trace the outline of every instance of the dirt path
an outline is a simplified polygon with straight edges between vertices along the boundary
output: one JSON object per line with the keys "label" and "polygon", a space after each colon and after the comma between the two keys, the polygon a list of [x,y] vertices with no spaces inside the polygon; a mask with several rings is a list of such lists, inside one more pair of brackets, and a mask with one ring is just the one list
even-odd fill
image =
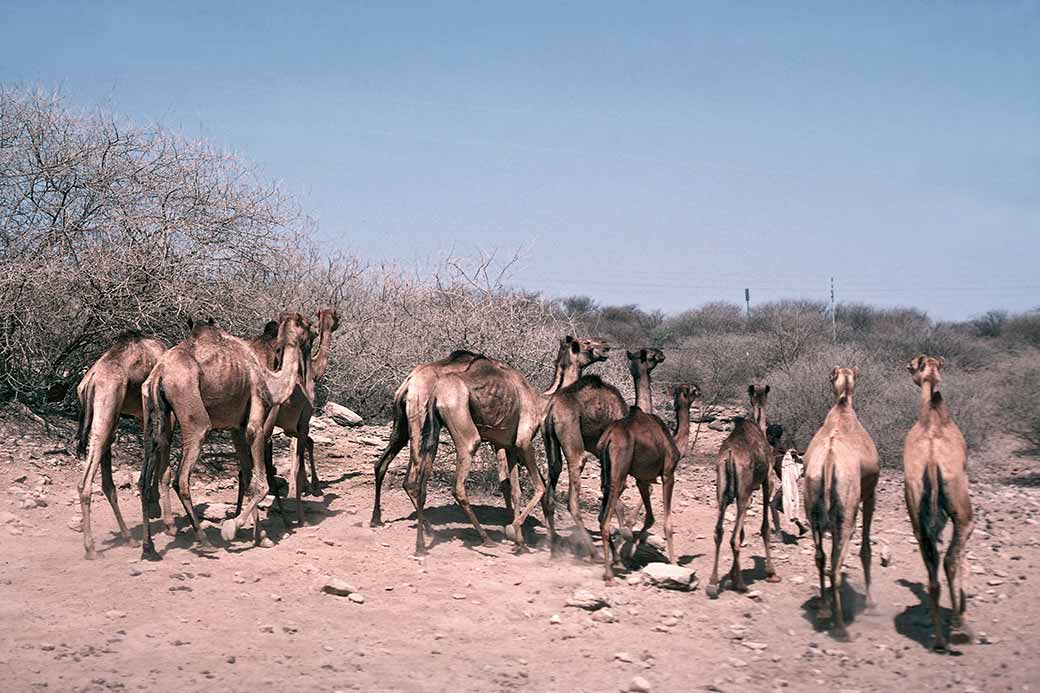
{"label": "dirt path", "polygon": [[[780,584],[765,584],[758,537],[750,534],[744,556],[752,597],[728,592],[710,601],[702,590],[710,570],[714,479],[705,454],[718,440],[707,436],[681,468],[675,517],[677,552],[699,574],[703,587],[690,594],[624,584],[608,589],[602,585],[600,566],[568,558],[552,560],[545,549],[515,556],[507,544],[490,550],[475,545],[475,537],[448,493],[433,492],[429,504],[438,542],[424,562],[413,559],[414,529],[399,477],[390,477],[382,528],[368,528],[373,492],[372,466],[384,428],[322,432],[335,440],[318,450],[327,493],[324,503],[309,502],[311,526],[281,535],[279,519],[268,520],[275,548],[253,548],[244,530],[234,544],[207,554],[193,550],[180,515],[181,536],[157,540],[163,562],[139,563],[139,550],[115,543],[115,521],[99,489],[94,499],[95,532],[101,557],[92,563],[82,559],[82,537],[67,526],[79,507],[74,490],[79,464],[62,454],[45,454],[58,443],[36,435],[12,436],[0,462],[0,680],[5,691],[122,689],[241,690],[283,685],[302,690],[627,690],[638,675],[655,690],[876,689],[1027,690],[1040,684],[1039,629],[1033,592],[1040,555],[1040,489],[1025,482],[1007,483],[1010,465],[972,476],[979,527],[971,543],[968,617],[979,642],[961,647],[961,657],[932,654],[922,567],[906,520],[899,472],[883,472],[876,524],[875,587],[880,609],[861,613],[862,576],[857,558],[849,563],[850,594],[857,607],[850,643],[839,643],[814,627],[815,570],[809,537],[775,548]],[[602,624],[564,602],[578,588],[607,596],[619,622]],[[230,474],[216,482],[200,478],[193,483],[198,504],[235,501]],[[500,537],[505,518],[500,497],[477,498],[478,515]],[[361,592],[363,604],[319,591],[329,575],[343,579]],[[140,501],[125,488],[120,503],[136,533]],[[889,546],[893,562],[886,568],[876,566],[882,543]],[[47,506],[22,509],[29,497],[42,497]],[[596,470],[590,466],[587,487],[596,492]],[[119,448],[116,465],[136,459]],[[569,533],[564,503],[557,522]],[[223,548],[218,529],[211,530],[212,541]],[[631,507],[637,496],[631,488],[625,498]]]}

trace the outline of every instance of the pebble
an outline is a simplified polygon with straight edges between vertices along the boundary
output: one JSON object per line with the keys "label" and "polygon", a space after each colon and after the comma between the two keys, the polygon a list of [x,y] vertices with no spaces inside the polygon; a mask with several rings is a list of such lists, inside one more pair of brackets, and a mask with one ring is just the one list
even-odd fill
{"label": "pebble", "polygon": [[562,622],[561,618],[559,614],[553,614],[549,620],[551,625],[558,625]]}
{"label": "pebble", "polygon": [[631,655],[627,652],[618,652],[614,654],[613,659],[623,662],[630,663],[634,661]]}
{"label": "pebble", "polygon": [[326,593],[338,596],[349,596],[357,591],[355,587],[344,581],[338,578],[332,577],[325,582],[322,587],[322,591]]}
{"label": "pebble", "polygon": [[651,684],[643,676],[635,676],[630,683],[627,690],[632,692],[641,693],[649,693],[652,689]]}
{"label": "pebble", "polygon": [[348,595],[349,600],[355,603],[361,604],[365,602],[365,597],[361,593],[353,592]]}
{"label": "pebble", "polygon": [[258,627],[261,633],[275,633],[275,627],[270,624],[265,624]]}
{"label": "pebble", "polygon": [[610,608],[602,608],[592,613],[591,619],[596,622],[601,623],[615,623],[619,620]]}
{"label": "pebble", "polygon": [[126,617],[126,613],[122,611],[116,610],[110,610],[105,613],[106,617],[113,619],[121,619]]}

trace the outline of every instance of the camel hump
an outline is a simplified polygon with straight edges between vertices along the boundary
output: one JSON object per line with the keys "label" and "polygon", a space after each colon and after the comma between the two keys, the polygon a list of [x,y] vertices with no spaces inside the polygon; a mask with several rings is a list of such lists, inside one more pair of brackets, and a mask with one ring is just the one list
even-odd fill
{"label": "camel hump", "polygon": [[486,359],[485,355],[463,349],[459,349],[450,353],[446,360],[449,362],[464,362],[482,359]]}

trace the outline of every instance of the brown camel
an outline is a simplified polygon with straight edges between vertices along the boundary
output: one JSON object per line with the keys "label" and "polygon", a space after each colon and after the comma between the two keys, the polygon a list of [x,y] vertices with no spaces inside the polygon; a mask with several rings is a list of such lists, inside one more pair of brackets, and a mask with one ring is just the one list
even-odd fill
{"label": "brown camel", "polygon": [[[835,367],[829,377],[838,400],[813,438],[805,454],[805,482],[807,510],[815,548],[815,555],[820,584],[820,618],[826,618],[833,612],[835,636],[842,639],[847,638],[840,594],[843,578],[843,565],[850,546],[859,506],[863,505],[863,532],[860,554],[865,580],[868,607],[874,606],[871,590],[871,527],[876,499],[875,492],[880,470],[877,450],[871,437],[861,424],[853,407],[854,384],[860,370]],[[830,600],[825,583],[825,565],[824,538],[827,531],[831,533]]]}
{"label": "brown camel", "polygon": [[935,648],[942,651],[947,647],[940,616],[939,543],[947,520],[953,520],[953,534],[943,562],[952,602],[952,627],[957,640],[971,639],[962,621],[966,606],[963,584],[963,561],[967,542],[974,528],[974,522],[966,468],[967,447],[963,435],[953,420],[939,388],[944,359],[919,354],[908,365],[908,370],[921,391],[920,417],[907,436],[904,447],[905,498],[915,536],[928,573],[930,608],[935,635]]}
{"label": "brown camel", "polygon": [[[475,452],[481,441],[489,442],[499,455],[499,475],[507,505],[515,513],[512,529],[518,548],[523,545],[522,525],[535,505],[542,499],[544,510],[544,483],[535,461],[533,441],[540,427],[546,398],[537,392],[519,371],[498,361],[467,351],[456,351],[445,359],[417,366],[396,391],[394,403],[394,421],[389,444],[375,465],[376,491],[371,525],[381,524],[381,486],[391,459],[410,441],[410,458],[405,488],[417,511],[417,553],[425,552],[423,530],[429,527],[423,515],[426,483],[436,452],[440,426],[447,425],[458,453],[455,497],[485,543],[491,541],[470,507],[465,491],[465,483]],[[600,342],[567,338],[561,341],[555,369],[554,382],[547,395],[577,380],[583,368],[594,361],[605,358],[605,345]],[[520,484],[510,482],[513,470],[521,459],[530,472],[536,488],[534,498],[520,511]],[[551,542],[555,536],[553,518],[546,514]]]}
{"label": "brown camel", "polygon": [[[167,347],[160,339],[145,337],[135,331],[126,331],[117,336],[115,342],[94,364],[86,373],[76,389],[80,407],[80,414],[77,438],[77,455],[87,459],[78,488],[82,512],[85,556],[89,560],[97,557],[91,523],[91,507],[92,483],[100,466],[102,474],[102,489],[114,512],[123,539],[131,546],[135,543],[123,519],[118,504],[118,497],[112,474],[111,445],[121,415],[134,417],[140,425],[142,420],[141,385]],[[173,523],[168,494],[162,506],[164,521]]]}
{"label": "brown camel", "polygon": [[[626,417],[612,423],[603,434],[598,446],[598,455],[601,461],[601,482],[603,498],[599,518],[605,570],[604,578],[608,584],[613,582],[612,563],[617,560],[610,536],[610,522],[629,475],[635,477],[645,510],[645,521],[640,533],[640,540],[644,541],[655,520],[651,507],[650,484],[661,477],[664,514],[664,528],[669,562],[675,562],[670,511],[677,465],[688,449],[690,416],[689,409],[692,402],[699,394],[698,387],[689,385],[678,385],[673,390],[676,419],[676,429],[670,432],[663,421],[654,414],[645,412],[637,405],[631,407]],[[649,376],[644,349],[633,361],[633,372],[637,378],[637,392],[641,381],[648,385]]]}
{"label": "brown camel", "polygon": [[765,550],[767,582],[780,582],[771,560],[768,507],[771,499],[771,486],[772,450],[766,439],[766,407],[769,390],[769,385],[749,385],[748,390],[753,421],[741,418],[734,419],[734,429],[721,445],[717,458],[717,488],[718,512],[715,530],[715,554],[712,574],[706,590],[709,596],[716,597],[721,589],[718,576],[718,567],[725,513],[730,503],[736,502],[736,519],[731,540],[733,560],[729,575],[733,589],[739,592],[748,591],[740,569],[740,549],[744,536],[743,524],[755,488],[761,488],[763,493],[763,515],[761,531]]}
{"label": "brown camel", "polygon": [[[284,345],[281,368],[278,372],[269,371],[260,361],[246,340],[235,337],[209,325],[196,325],[189,337],[163,355],[142,387],[145,439],[145,461],[140,482],[143,502],[157,475],[162,473],[172,439],[171,412],[180,424],[183,450],[181,463],[174,484],[200,544],[207,545],[207,540],[196,516],[190,493],[190,476],[208,432],[215,429],[229,429],[240,461],[251,458],[256,487],[240,513],[222,523],[221,534],[225,541],[231,541],[238,530],[252,517],[256,543],[268,543],[262,532],[256,510],[258,502],[266,495],[269,485],[265,470],[265,445],[271,434],[279,408],[291,395],[297,383],[303,354],[311,339],[310,324],[300,314],[286,313],[280,318],[278,338]],[[145,535],[142,556],[146,559],[158,559],[152,540],[149,518],[144,512]]]}
{"label": "brown camel", "polygon": [[[309,436],[310,421],[314,412],[315,392],[315,382],[327,372],[331,335],[338,327],[338,316],[335,309],[323,309],[318,313],[319,339],[317,350],[309,354],[307,347],[302,355],[301,368],[297,383],[290,398],[279,409],[276,424],[293,442],[291,456],[292,463],[289,478],[289,495],[296,498],[297,524],[302,526],[305,520],[300,494],[307,488],[313,495],[320,495],[320,486],[313,454],[313,441]],[[248,342],[268,370],[275,370],[280,359],[282,346],[277,339],[277,322],[273,321],[267,324],[264,335]],[[250,484],[252,467],[243,464],[236,512],[240,511],[244,490]],[[272,446],[269,440],[265,453],[267,470],[273,475]],[[305,452],[310,456],[311,478],[309,490],[305,474]],[[273,324],[275,338],[270,338]]]}
{"label": "brown camel", "polygon": [[[557,390],[550,398],[543,424],[543,436],[548,464],[547,496],[551,513],[555,513],[555,491],[563,466],[561,450],[567,462],[569,487],[568,508],[575,525],[575,532],[580,543],[591,557],[595,557],[594,546],[582,520],[580,508],[581,476],[585,462],[585,452],[596,454],[599,440],[610,425],[628,414],[629,407],[618,388],[604,382],[598,375],[583,375],[578,381]],[[665,358],[659,349],[647,349],[646,376]],[[643,412],[653,413],[649,389],[636,395],[644,397]],[[631,352],[627,352],[631,369],[638,361]]]}

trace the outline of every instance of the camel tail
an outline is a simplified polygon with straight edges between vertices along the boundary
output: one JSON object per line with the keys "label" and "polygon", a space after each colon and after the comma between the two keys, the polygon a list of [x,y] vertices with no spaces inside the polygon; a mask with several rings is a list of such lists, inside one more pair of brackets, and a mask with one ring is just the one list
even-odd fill
{"label": "camel tail", "polygon": [[830,524],[831,520],[830,515],[831,502],[833,489],[833,483],[835,463],[833,450],[828,450],[823,463],[822,482],[822,491],[823,513],[826,523]]}
{"label": "camel tail", "polygon": [[727,506],[736,500],[738,492],[738,478],[735,461],[733,455],[732,450],[727,450],[727,458],[724,464],[722,479],[722,487],[719,492],[720,505]]}
{"label": "camel tail", "polygon": [[608,437],[599,447],[602,501],[599,516],[599,521],[602,526],[607,512],[607,508],[612,489],[612,484],[611,480],[612,476],[611,466],[610,447],[611,440]]}
{"label": "camel tail", "polygon": [[169,436],[169,414],[173,410],[165,395],[161,374],[150,386],[143,407],[144,448],[144,462],[140,479],[140,493],[151,502],[159,502],[159,479],[156,472],[160,464],[161,446],[159,441]]}
{"label": "camel tail", "polygon": [[435,453],[440,434],[441,422],[436,409],[436,395],[434,394],[427,400],[425,413],[422,426],[420,448],[420,455],[425,456]]}
{"label": "camel tail", "polygon": [[543,422],[543,436],[544,446],[547,462],[549,485],[550,490],[554,490],[562,470],[563,462],[560,443],[556,434],[553,414],[551,409]]}
{"label": "camel tail", "polygon": [[76,455],[81,458],[86,455],[90,430],[92,425],[93,413],[94,387],[92,375],[83,390],[80,406],[76,443]]}
{"label": "camel tail", "polygon": [[921,510],[922,514],[921,525],[926,535],[937,541],[941,539],[942,533],[945,527],[947,516],[944,508],[940,508],[942,490],[941,485],[941,475],[938,464],[930,460],[926,469],[926,483],[925,492],[928,496],[926,503],[922,503]]}

